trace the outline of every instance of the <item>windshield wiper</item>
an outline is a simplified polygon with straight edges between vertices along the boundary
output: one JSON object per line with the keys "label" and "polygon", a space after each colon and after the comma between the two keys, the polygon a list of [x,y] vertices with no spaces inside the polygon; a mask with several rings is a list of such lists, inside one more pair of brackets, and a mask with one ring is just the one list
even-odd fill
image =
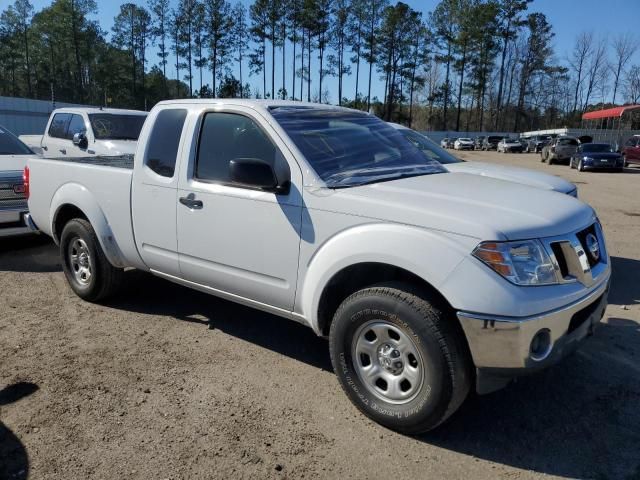
{"label": "windshield wiper", "polygon": [[406,173],[398,173],[394,175],[390,175],[382,177],[378,177],[367,180],[360,182],[350,184],[340,185],[334,185],[327,187],[333,189],[341,189],[362,186],[376,183],[380,183],[390,181],[418,176],[422,176],[440,173],[445,173],[441,171],[420,171],[422,172]]}

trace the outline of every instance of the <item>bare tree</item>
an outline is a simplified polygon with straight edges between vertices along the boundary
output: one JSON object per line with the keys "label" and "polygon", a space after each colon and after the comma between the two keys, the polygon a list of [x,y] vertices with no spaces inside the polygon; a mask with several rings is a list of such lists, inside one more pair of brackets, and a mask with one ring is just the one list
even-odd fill
{"label": "bare tree", "polygon": [[624,81],[625,97],[630,103],[635,104],[640,101],[640,66],[634,64],[628,71],[625,76]]}
{"label": "bare tree", "polygon": [[617,91],[620,81],[620,77],[623,69],[638,48],[638,44],[637,40],[628,34],[621,34],[615,38],[612,43],[614,54],[614,61],[611,66],[611,70],[614,76],[613,90],[612,103],[615,104]]}
{"label": "bare tree", "polygon": [[605,78],[603,74],[607,67],[607,43],[605,39],[602,39],[595,44],[590,56],[589,59],[588,67],[585,78],[586,84],[586,91],[582,111],[586,110],[590,99],[595,89],[599,88],[599,83]]}
{"label": "bare tree", "polygon": [[586,67],[587,60],[591,55],[593,48],[593,34],[590,32],[582,32],[577,38],[573,49],[568,60],[568,62],[575,75],[575,86],[573,106],[572,111],[575,112],[578,107],[578,97],[582,87],[583,77]]}

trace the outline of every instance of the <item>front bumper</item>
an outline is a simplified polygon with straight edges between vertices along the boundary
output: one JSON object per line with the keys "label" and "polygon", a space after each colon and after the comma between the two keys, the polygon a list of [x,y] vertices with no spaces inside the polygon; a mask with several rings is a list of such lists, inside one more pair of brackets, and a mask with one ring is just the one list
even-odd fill
{"label": "front bumper", "polygon": [[[560,309],[526,318],[486,316],[462,311],[457,314],[468,341],[474,363],[477,369],[477,390],[479,394],[489,393],[503,387],[515,377],[538,371],[556,363],[575,350],[586,337],[591,335],[603,316],[607,305],[607,297],[609,289],[609,274],[599,285],[587,295],[581,299]],[[532,342],[537,333],[545,331],[550,343],[543,353],[532,354]]]}
{"label": "front bumper", "polygon": [[588,170],[606,170],[619,169],[623,168],[623,161],[612,161],[602,162],[598,160],[584,161],[583,159],[583,169]]}

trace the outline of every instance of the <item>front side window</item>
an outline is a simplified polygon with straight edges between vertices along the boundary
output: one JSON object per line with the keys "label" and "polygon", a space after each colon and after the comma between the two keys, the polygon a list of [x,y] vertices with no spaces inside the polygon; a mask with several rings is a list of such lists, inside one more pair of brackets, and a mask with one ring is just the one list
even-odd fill
{"label": "front side window", "polygon": [[138,140],[143,125],[147,115],[136,115],[97,113],[95,114],[89,114],[89,120],[91,124],[94,135],[97,140]]}
{"label": "front side window", "polygon": [[[11,133],[7,131],[0,127],[0,155],[27,155],[33,153],[24,143]],[[0,169],[2,169],[2,165],[0,163]]]}
{"label": "front side window", "polygon": [[74,135],[77,133],[86,133],[86,128],[84,120],[81,115],[71,114],[71,119],[68,126],[66,138],[72,140]]}
{"label": "front side window", "polygon": [[271,110],[271,114],[286,132],[317,174],[329,188],[344,188],[413,176],[447,172],[439,163],[426,155],[418,148],[406,140],[399,131],[374,116],[360,112],[343,109],[298,107],[278,107]]}
{"label": "front side window", "polygon": [[229,166],[231,161],[235,159],[258,159],[268,163],[275,169],[276,157],[278,150],[265,133],[252,119],[240,114],[212,112],[205,115],[200,133],[198,152],[195,173],[196,179],[226,184],[231,183]]}
{"label": "front side window", "polygon": [[71,118],[71,114],[65,113],[56,113],[53,118],[48,132],[49,136],[56,138],[66,138],[67,127]]}
{"label": "front side window", "polygon": [[187,109],[164,109],[159,112],[155,120],[149,139],[145,163],[152,170],[159,175],[166,177],[173,178],[178,151],[181,136],[187,113]]}

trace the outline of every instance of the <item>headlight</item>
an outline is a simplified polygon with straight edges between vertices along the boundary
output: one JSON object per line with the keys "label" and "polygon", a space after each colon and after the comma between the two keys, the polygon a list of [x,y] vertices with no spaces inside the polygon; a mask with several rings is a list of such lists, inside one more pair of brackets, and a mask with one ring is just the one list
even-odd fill
{"label": "headlight", "polygon": [[592,157],[584,156],[583,159],[585,161],[593,161],[593,158]]}
{"label": "headlight", "polygon": [[548,255],[539,241],[535,240],[525,240],[512,242],[482,242],[475,249],[472,254],[490,268],[511,282],[517,285],[547,285],[557,283],[554,267]]}

